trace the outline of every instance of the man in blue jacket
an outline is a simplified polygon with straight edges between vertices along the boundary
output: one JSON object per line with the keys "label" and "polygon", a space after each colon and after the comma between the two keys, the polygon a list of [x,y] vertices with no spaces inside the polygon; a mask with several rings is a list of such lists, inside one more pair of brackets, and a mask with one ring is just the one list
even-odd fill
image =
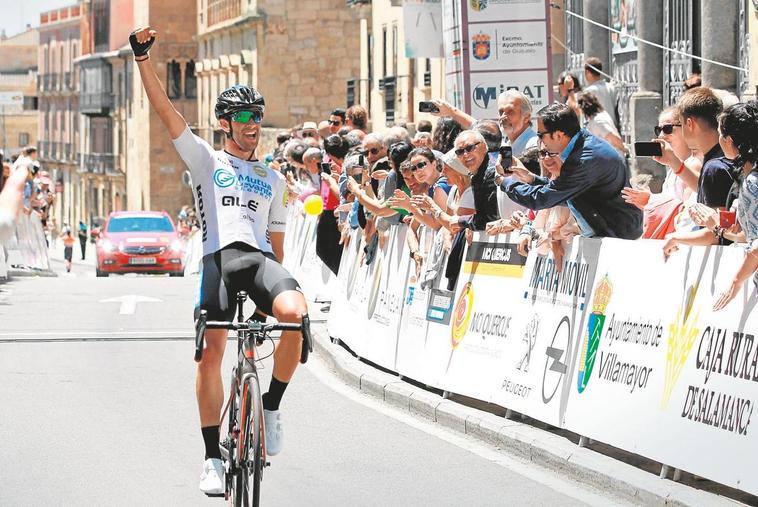
{"label": "man in blue jacket", "polygon": [[579,120],[574,111],[566,105],[557,103],[547,106],[538,112],[538,133],[542,147],[540,157],[560,157],[562,165],[560,175],[553,180],[529,174],[525,171],[518,171],[518,175],[529,182],[524,182],[514,176],[500,177],[496,181],[511,200],[534,210],[545,209],[564,204],[569,207],[585,237],[613,237],[627,239],[638,239],[642,234],[642,211],[632,205],[625,202],[621,195],[621,190],[630,185],[626,172],[625,162],[609,144],[580,128]]}

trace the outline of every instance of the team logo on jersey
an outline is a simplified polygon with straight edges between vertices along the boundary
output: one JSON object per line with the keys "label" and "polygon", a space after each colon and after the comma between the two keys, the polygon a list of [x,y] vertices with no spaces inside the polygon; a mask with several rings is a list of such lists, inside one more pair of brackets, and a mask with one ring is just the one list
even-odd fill
{"label": "team logo on jersey", "polygon": [[216,186],[223,188],[229,187],[235,184],[237,178],[235,174],[231,171],[223,168],[219,168],[214,172],[213,176],[213,180]]}
{"label": "team logo on jersey", "polygon": [[266,169],[258,165],[253,165],[253,170],[255,174],[262,178],[266,178],[268,175]]}

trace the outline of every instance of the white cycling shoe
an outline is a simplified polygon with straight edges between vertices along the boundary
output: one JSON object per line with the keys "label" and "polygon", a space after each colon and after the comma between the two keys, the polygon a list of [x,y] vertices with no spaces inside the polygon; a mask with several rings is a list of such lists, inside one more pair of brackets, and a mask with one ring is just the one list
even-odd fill
{"label": "white cycling shoe", "polygon": [[221,459],[209,458],[204,463],[199,486],[200,490],[207,495],[223,495],[225,491],[224,478],[224,467]]}
{"label": "white cycling shoe", "polygon": [[281,452],[283,445],[283,431],[280,410],[270,411],[264,409],[264,418],[266,438],[266,451],[267,455],[272,456],[279,454]]}

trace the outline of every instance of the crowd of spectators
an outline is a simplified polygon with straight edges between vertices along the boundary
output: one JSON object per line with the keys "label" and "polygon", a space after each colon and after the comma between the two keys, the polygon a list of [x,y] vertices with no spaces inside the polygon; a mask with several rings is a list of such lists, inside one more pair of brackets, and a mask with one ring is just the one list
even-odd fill
{"label": "crowd of spectators", "polygon": [[6,162],[4,155],[0,151],[0,158],[3,167],[0,176],[0,238],[0,244],[8,241],[10,237],[15,231],[15,220],[19,212],[28,216],[33,213],[38,216],[46,234],[45,241],[49,241],[47,233],[54,239],[57,235],[55,224],[50,215],[55,199],[55,194],[51,187],[52,181],[48,172],[41,169],[40,164],[37,159],[37,149],[33,146],[29,146]]}
{"label": "crowd of spectators", "polygon": [[[741,283],[758,268],[758,217],[758,178],[753,171],[758,155],[758,111],[755,103],[738,103],[729,93],[704,87],[693,77],[677,104],[661,112],[657,124],[650,127],[652,141],[661,144],[661,154],[653,159],[666,168],[661,193],[652,193],[647,186],[630,184],[629,157],[634,155],[620,134],[617,100],[613,84],[604,79],[600,60],[588,57],[584,68],[583,89],[577,76],[563,72],[557,83],[562,99],[535,112],[530,99],[515,89],[506,91],[498,97],[498,119],[477,120],[443,100],[435,100],[437,122],[420,121],[414,129],[399,123],[381,133],[369,130],[365,108],[336,109],[321,123],[310,122],[280,134],[270,163],[285,174],[292,200],[320,194],[323,206],[317,229],[317,255],[336,274],[342,253],[354,230],[361,229],[364,248],[361,261],[370,264],[393,226],[402,223],[410,225],[406,237],[419,273],[444,274],[419,246],[419,227],[442,232],[434,249],[448,253],[447,286],[454,287],[466,240],[471,240],[471,231],[485,231],[490,235],[516,231],[519,251],[524,256],[533,247],[541,254],[551,253],[559,263],[574,236],[662,239],[667,257],[681,244],[726,244],[747,241],[749,253],[732,286],[719,298],[718,308],[727,303]],[[722,215],[729,210],[736,211],[735,225],[723,228]],[[510,146],[512,157],[502,154],[502,146]]]}

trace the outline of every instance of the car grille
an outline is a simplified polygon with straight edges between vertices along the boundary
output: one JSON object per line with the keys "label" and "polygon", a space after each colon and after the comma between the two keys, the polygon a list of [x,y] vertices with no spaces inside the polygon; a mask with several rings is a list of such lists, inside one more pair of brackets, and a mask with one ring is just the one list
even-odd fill
{"label": "car grille", "polygon": [[165,251],[165,247],[125,247],[123,252],[130,255],[153,255],[162,253]]}

